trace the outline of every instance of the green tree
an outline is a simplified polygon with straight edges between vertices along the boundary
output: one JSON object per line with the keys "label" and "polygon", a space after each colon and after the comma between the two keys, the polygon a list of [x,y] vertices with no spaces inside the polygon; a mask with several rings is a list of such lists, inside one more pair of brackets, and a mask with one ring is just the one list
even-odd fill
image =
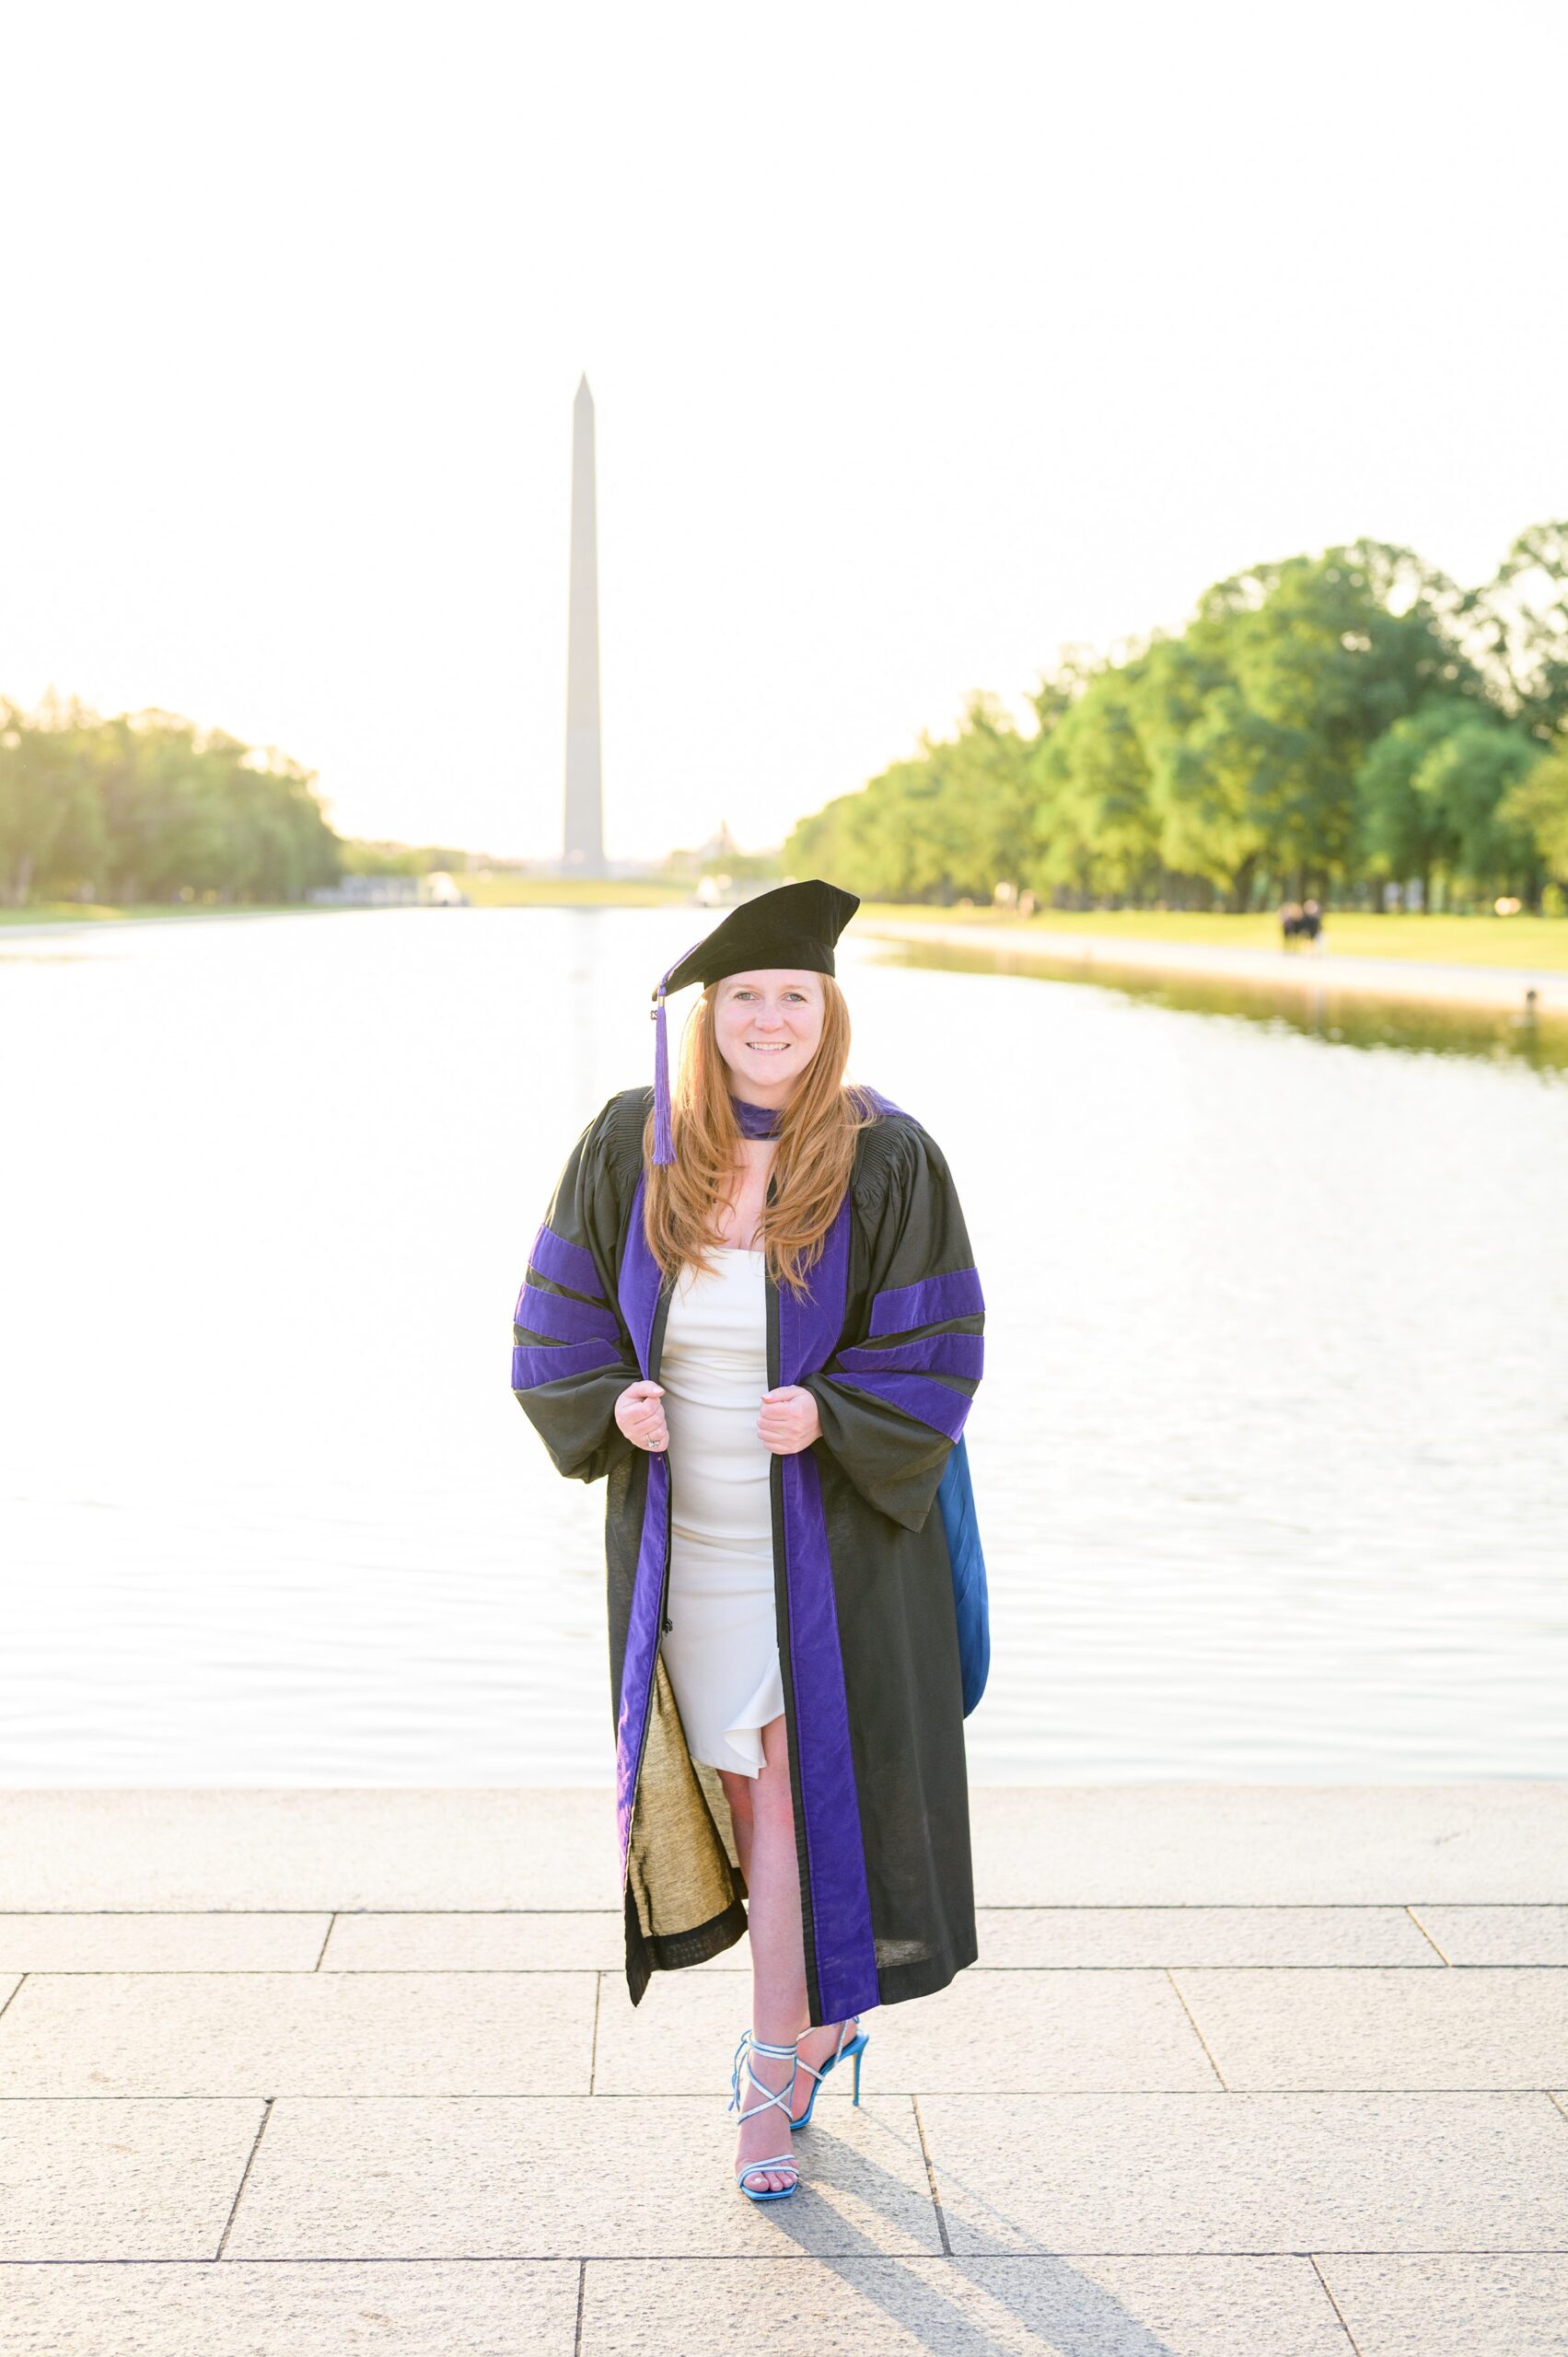
{"label": "green tree", "polygon": [[1539,882],[1537,855],[1529,829],[1506,817],[1503,804],[1540,761],[1540,749],[1522,726],[1472,702],[1440,698],[1397,723],[1373,746],[1357,773],[1357,804],[1365,864],[1374,875],[1422,877],[1430,905],[1433,879],[1438,875],[1463,892],[1486,892],[1518,884],[1531,897]]}
{"label": "green tree", "polygon": [[1197,632],[1214,632],[1219,654],[1254,725],[1223,729],[1221,740],[1256,761],[1246,802],[1261,858],[1300,889],[1342,881],[1350,869],[1354,849],[1356,773],[1372,744],[1392,725],[1432,698],[1479,693],[1480,682],[1457,641],[1458,590],[1405,551],[1363,541],[1316,559],[1297,558],[1222,586],[1202,602]]}
{"label": "green tree", "polygon": [[1036,785],[1036,852],[1028,880],[1039,890],[1063,891],[1079,900],[1134,898],[1151,887],[1159,865],[1159,831],[1150,799],[1150,767],[1139,736],[1132,695],[1137,674],[1132,669],[1105,669],[1087,680],[1075,699],[1061,702],[1037,739],[1028,765]]}
{"label": "green tree", "polygon": [[[1380,876],[1418,874],[1478,892],[1510,878],[1529,893],[1540,865],[1534,828],[1508,816],[1568,698],[1568,525],[1543,525],[1522,536],[1485,592],[1467,593],[1409,551],[1369,540],[1250,569],[1208,589],[1189,626],[1102,662],[1073,648],[1034,692],[1035,735],[1020,737],[993,697],[972,697],[952,738],[923,737],[915,754],[799,825],[787,851],[791,868],[833,864],[870,891],[917,899],[990,898],[997,881],[1015,879],[1072,900],[1220,898],[1241,909],[1274,894],[1328,894]],[[1528,808],[1549,811],[1545,785]]]}
{"label": "green tree", "polygon": [[1527,832],[1542,864],[1558,885],[1568,885],[1568,740],[1560,738],[1552,749],[1543,755],[1521,780],[1510,786],[1498,806],[1497,819],[1504,827]]}
{"label": "green tree", "polygon": [[1270,756],[1268,733],[1247,706],[1225,656],[1223,621],[1190,631],[1183,639],[1156,641],[1131,683],[1132,707],[1149,772],[1148,796],[1163,867],[1193,878],[1243,906],[1268,843],[1254,793],[1260,768]]}
{"label": "green tree", "polygon": [[92,767],[84,746],[84,728],[92,719],[77,705],[51,699],[30,718],[12,703],[0,704],[0,894],[10,906],[25,907],[33,892],[74,888],[91,876],[102,852],[102,816]]}
{"label": "green tree", "polygon": [[1502,807],[1512,789],[1523,784],[1541,759],[1539,747],[1523,731],[1479,712],[1469,723],[1444,737],[1427,755],[1414,779],[1416,791],[1440,814],[1453,876],[1462,886],[1485,894],[1500,887],[1533,899],[1540,882],[1532,834],[1504,818]]}
{"label": "green tree", "polygon": [[18,905],[33,894],[107,888],[108,897],[124,901],[166,900],[194,893],[238,900],[291,900],[338,873],[340,845],[315,796],[311,774],[275,751],[259,751],[221,732],[203,733],[176,715],[150,711],[105,721],[78,704],[48,700],[35,714],[0,705],[0,892]]}
{"label": "green tree", "polygon": [[1452,854],[1444,809],[1433,795],[1418,790],[1417,779],[1432,751],[1475,719],[1475,706],[1454,698],[1435,698],[1423,708],[1396,721],[1371,747],[1359,766],[1355,781],[1355,808],[1362,865],[1377,877],[1422,878],[1429,900],[1433,870]]}
{"label": "green tree", "polygon": [[1534,525],[1515,540],[1493,580],[1466,600],[1465,621],[1478,661],[1490,679],[1500,705],[1543,743],[1568,726],[1568,519]]}
{"label": "green tree", "polygon": [[796,874],[813,868],[842,875],[866,897],[949,903],[960,898],[991,900],[996,882],[1021,880],[1033,855],[1035,795],[1028,773],[1028,747],[994,698],[978,693],[970,699],[958,732],[949,740],[923,736],[915,758],[890,765],[857,794],[842,796],[795,828],[785,847],[784,866]]}

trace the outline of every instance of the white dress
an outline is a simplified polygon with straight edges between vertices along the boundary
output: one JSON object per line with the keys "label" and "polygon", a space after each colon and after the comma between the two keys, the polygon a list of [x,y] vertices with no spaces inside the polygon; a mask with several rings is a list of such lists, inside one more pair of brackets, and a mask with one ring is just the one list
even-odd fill
{"label": "white dress", "polygon": [[764,1763],[760,1730],[784,1709],[777,1647],[770,1478],[772,1456],[756,1431],[762,1394],[767,1388],[765,1259],[760,1248],[716,1248],[712,1273],[683,1267],[668,1306],[660,1368],[671,1484],[671,1545],[668,1618],[661,1645],[691,1754],[706,1764],[755,1777]]}

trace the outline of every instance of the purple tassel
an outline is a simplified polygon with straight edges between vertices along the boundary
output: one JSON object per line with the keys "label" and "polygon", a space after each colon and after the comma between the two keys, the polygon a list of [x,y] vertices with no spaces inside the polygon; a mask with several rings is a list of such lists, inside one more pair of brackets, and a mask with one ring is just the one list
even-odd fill
{"label": "purple tassel", "polygon": [[661,982],[656,994],[655,1075],[655,1121],[653,1160],[656,1165],[671,1165],[674,1161],[664,986]]}
{"label": "purple tassel", "polygon": [[674,1162],[665,1000],[665,990],[670,976],[676,974],[700,946],[696,943],[662,976],[655,993],[656,1006],[653,1011],[656,1023],[654,1164],[667,1167]]}

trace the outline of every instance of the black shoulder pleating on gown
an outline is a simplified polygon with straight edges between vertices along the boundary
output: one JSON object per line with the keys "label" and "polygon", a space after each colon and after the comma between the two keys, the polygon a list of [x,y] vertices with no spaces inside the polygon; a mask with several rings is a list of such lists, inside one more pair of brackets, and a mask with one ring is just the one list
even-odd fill
{"label": "black shoulder pleating on gown", "polygon": [[[792,1779],[810,2020],[815,2026],[938,1990],[977,1956],[958,1629],[947,1537],[935,1496],[982,1370],[982,1296],[958,1201],[942,1153],[918,1121],[869,1091],[879,1116],[859,1135],[851,1182],[803,1298],[767,1281],[769,1385],[805,1385],[817,1398],[822,1437],[803,1452],[772,1460],[774,1591]],[[563,1476],[607,1482],[607,1594],[628,1991],[638,2003],[653,1971],[699,1964],[745,1933],[744,1888],[717,1771],[691,1759],[659,1646],[668,1574],[670,1481],[668,1454],[639,1450],[614,1423],[614,1400],[640,1376],[656,1380],[670,1288],[644,1238],[642,1143],[652,1091],[621,1091],[589,1122],[572,1151],[535,1242],[514,1316],[513,1390]]]}

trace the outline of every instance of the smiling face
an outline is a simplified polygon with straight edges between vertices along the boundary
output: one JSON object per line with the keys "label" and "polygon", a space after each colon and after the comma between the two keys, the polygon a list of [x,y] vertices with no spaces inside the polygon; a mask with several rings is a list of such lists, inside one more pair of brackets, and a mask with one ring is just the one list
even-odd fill
{"label": "smiling face", "polygon": [[761,970],[725,977],[714,990],[713,1007],[714,1038],[728,1071],[732,1093],[766,1108],[784,1105],[809,1063],[821,1037],[826,1006],[821,976],[812,970]]}

